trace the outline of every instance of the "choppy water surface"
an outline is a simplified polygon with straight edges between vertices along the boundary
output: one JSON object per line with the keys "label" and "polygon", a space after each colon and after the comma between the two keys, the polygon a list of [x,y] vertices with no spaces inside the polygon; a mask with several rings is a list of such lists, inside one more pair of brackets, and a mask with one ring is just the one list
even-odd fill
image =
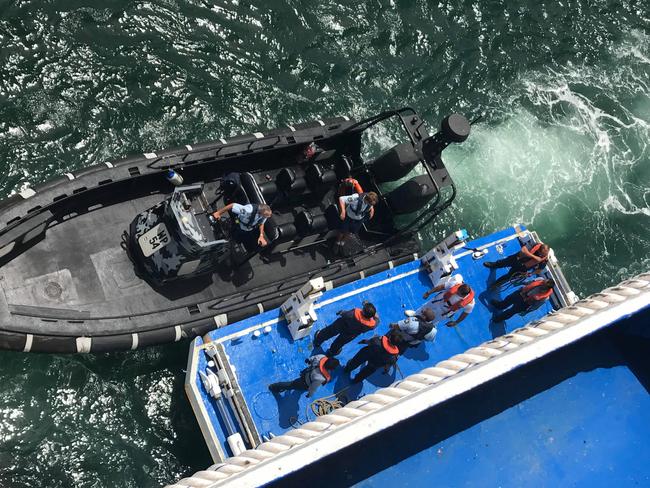
{"label": "choppy water surface", "polygon": [[[93,163],[135,153],[328,115],[346,114],[361,117],[390,107],[413,105],[433,126],[447,113],[458,110],[470,117],[486,113],[467,143],[446,151],[446,159],[460,192],[455,205],[422,237],[429,243],[461,224],[478,236],[518,221],[530,224],[554,247],[574,288],[583,295],[650,267],[650,12],[646,1],[546,1],[497,6],[496,2],[391,0],[333,2],[285,0],[246,1],[14,1],[0,0],[0,194],[6,195],[20,186]],[[158,486],[210,462],[181,387],[187,347],[186,343],[133,353],[79,357],[0,354],[0,487],[42,487]]]}

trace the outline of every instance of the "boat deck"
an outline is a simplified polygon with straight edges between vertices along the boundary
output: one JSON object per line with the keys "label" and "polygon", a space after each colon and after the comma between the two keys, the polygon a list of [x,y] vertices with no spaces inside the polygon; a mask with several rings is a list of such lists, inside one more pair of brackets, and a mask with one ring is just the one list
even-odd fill
{"label": "boat deck", "polygon": [[[186,389],[213,457],[217,462],[232,454],[227,443],[228,427],[214,399],[208,395],[198,374],[206,370],[208,358],[203,352],[207,342],[220,349],[231,375],[234,394],[225,411],[246,441],[247,447],[273,435],[280,435],[300,423],[314,418],[308,410],[312,400],[299,391],[289,391],[274,397],[267,388],[270,383],[295,379],[304,367],[304,359],[315,353],[322,353],[321,349],[313,349],[312,340],[315,330],[323,327],[335,320],[337,311],[357,307],[364,299],[376,304],[381,321],[375,333],[384,334],[391,323],[402,319],[404,310],[417,308],[423,303],[422,294],[432,286],[427,274],[421,269],[419,259],[395,268],[325,292],[316,304],[318,319],[310,336],[293,342],[279,309],[272,310],[196,339],[190,353]],[[505,270],[489,270],[481,263],[516,252],[520,247],[515,228],[510,228],[468,243],[467,247],[489,249],[483,258],[475,260],[471,251],[461,249],[455,253],[460,273],[476,292],[476,305],[472,313],[456,328],[448,328],[441,321],[435,342],[410,349],[398,360],[399,369],[388,374],[378,371],[361,384],[351,386],[350,377],[340,368],[334,373],[332,381],[319,389],[315,396],[321,398],[339,392],[341,400],[352,400],[429,366],[492,338],[502,335],[550,312],[554,306],[549,302],[525,316],[516,315],[504,323],[497,324],[492,321],[493,310],[488,304],[488,299],[509,294],[513,289],[507,286],[495,294],[487,289],[490,283]],[[344,365],[362,346],[353,341],[346,346],[338,357]],[[566,300],[570,291],[560,284],[553,300],[556,306]]]}

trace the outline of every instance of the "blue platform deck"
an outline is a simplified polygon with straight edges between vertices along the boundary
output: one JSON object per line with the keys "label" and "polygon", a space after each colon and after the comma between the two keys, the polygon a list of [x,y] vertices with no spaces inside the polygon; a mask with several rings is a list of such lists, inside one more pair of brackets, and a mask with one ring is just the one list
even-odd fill
{"label": "blue platform deck", "polygon": [[646,332],[650,321],[650,306],[635,315],[622,317],[603,330],[436,407],[375,437],[341,450],[319,463],[283,479],[277,486],[300,486],[318,476],[318,486],[357,486],[364,488],[395,486],[416,488],[432,486],[455,487],[632,487],[650,487],[650,338],[638,334],[642,328]]}
{"label": "blue platform deck", "polygon": [[[263,436],[283,434],[298,421],[306,421],[305,411],[312,399],[307,399],[304,392],[286,392],[276,397],[267,388],[270,383],[294,379],[304,367],[304,359],[322,350],[313,350],[312,336],[293,342],[279,311],[276,309],[209,333],[209,340],[222,343],[232,365],[235,369],[240,388],[259,433]],[[468,243],[469,248],[487,246],[488,254],[482,259],[474,260],[470,252],[456,252],[459,270],[465,281],[475,290],[477,303],[473,311],[464,322],[454,328],[446,328],[443,321],[438,327],[438,334],[434,343],[423,343],[417,348],[410,349],[399,360],[399,368],[404,376],[417,372],[455,354],[519,327],[552,311],[549,302],[524,317],[517,315],[502,325],[491,322],[492,312],[486,301],[497,296],[487,291],[487,286],[495,277],[495,273],[482,266],[483,260],[494,260],[517,251],[521,247],[512,228]],[[381,321],[375,333],[382,334],[386,332],[390,323],[402,319],[404,310],[417,308],[423,303],[422,294],[432,286],[418,260],[326,292],[319,300],[318,320],[312,332],[325,326],[335,319],[337,310],[356,308],[363,300],[369,300],[377,306]],[[194,379],[207,417],[226,454],[231,454],[225,442],[226,435],[223,422],[213,400],[206,392],[197,375]],[[349,401],[400,379],[400,372],[387,375],[378,371],[362,384],[349,387],[344,393]],[[334,374],[331,382],[318,390],[315,397],[323,397],[342,390],[350,385],[350,378],[341,368]],[[353,341],[345,347],[339,358],[343,365],[362,346]],[[204,371],[207,363],[206,355],[198,351],[198,371]],[[268,324],[272,330],[254,338],[253,330],[261,330]],[[506,287],[500,292],[504,295],[513,290]],[[200,348],[201,338],[194,345]],[[501,253],[495,248],[500,243]],[[504,271],[498,270],[496,277]]]}

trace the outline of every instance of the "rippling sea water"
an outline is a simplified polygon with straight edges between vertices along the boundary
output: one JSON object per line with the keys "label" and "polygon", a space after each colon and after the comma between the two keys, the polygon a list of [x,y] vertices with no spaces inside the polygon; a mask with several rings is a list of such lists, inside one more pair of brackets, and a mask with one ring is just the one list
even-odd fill
{"label": "rippling sea water", "polygon": [[[477,236],[519,221],[529,224],[552,245],[577,293],[584,295],[650,267],[650,9],[646,0],[506,2],[395,0],[353,1],[290,0],[222,1],[0,1],[0,195],[86,165],[130,154],[278,126],[284,123],[340,114],[363,117],[393,106],[413,105],[433,127],[446,114],[456,110],[470,117],[485,114],[466,144],[446,150],[446,161],[460,191],[454,206],[421,237],[429,244],[461,224]],[[90,356],[53,356],[0,353],[0,487],[156,487],[209,464],[209,457],[182,390],[187,343],[130,353]],[[375,143],[388,143],[394,134],[378,132]]]}

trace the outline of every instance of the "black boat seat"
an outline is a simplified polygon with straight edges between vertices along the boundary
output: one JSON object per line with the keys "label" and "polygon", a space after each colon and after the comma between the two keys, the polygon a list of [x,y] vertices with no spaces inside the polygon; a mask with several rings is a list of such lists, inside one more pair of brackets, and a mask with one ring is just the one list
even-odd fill
{"label": "black boat seat", "polygon": [[269,243],[275,242],[279,239],[281,234],[280,228],[275,219],[272,215],[265,223],[264,228],[264,232],[265,236]]}
{"label": "black boat seat", "polygon": [[259,184],[258,185],[262,194],[267,201],[270,201],[275,194],[277,193],[278,189],[276,183],[273,181],[266,181]]}
{"label": "black boat seat", "polygon": [[309,187],[313,189],[328,185],[332,185],[336,183],[338,179],[334,170],[329,168],[326,168],[319,164],[314,163],[309,165],[306,169],[306,180]]}
{"label": "black boat seat", "polygon": [[337,156],[337,151],[334,149],[328,150],[317,153],[313,159],[313,163],[324,164],[332,163]]}
{"label": "black boat seat", "polygon": [[410,179],[392,191],[386,196],[386,200],[393,213],[398,214],[406,214],[415,212],[423,207],[436,195],[436,191],[428,175],[421,175]]}
{"label": "black boat seat", "polygon": [[317,209],[301,210],[296,215],[295,223],[299,234],[305,236],[314,234],[318,234],[328,229],[327,220],[324,214]]}
{"label": "black boat seat", "polygon": [[304,175],[304,171],[300,168],[284,168],[277,174],[276,181],[277,187],[282,191],[288,195],[293,194],[300,194],[308,187]]}
{"label": "black boat seat", "polygon": [[407,175],[416,165],[420,159],[411,143],[403,143],[395,146],[378,157],[371,165],[371,169],[376,181],[382,183],[397,180]]}
{"label": "black boat seat", "polygon": [[245,172],[240,174],[241,181],[241,185],[245,192],[248,198],[248,203],[266,204],[266,201],[259,186],[255,180],[251,173]]}
{"label": "black boat seat", "polygon": [[293,223],[285,223],[277,226],[278,238],[272,243],[273,247],[271,252],[276,253],[284,252],[289,249],[295,245],[294,239],[297,234],[297,229]]}
{"label": "black boat seat", "polygon": [[335,204],[330,204],[325,210],[324,217],[325,215],[328,229],[339,229],[341,225],[339,205]]}

